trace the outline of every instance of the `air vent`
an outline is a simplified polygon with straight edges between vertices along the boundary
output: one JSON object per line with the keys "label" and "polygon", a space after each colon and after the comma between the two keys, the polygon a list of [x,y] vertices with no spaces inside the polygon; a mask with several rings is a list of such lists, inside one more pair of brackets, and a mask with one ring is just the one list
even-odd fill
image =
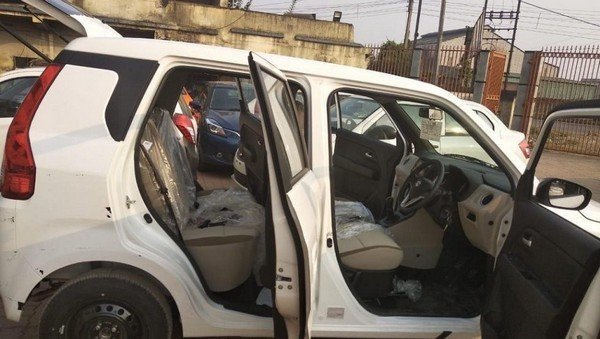
{"label": "air vent", "polygon": [[487,205],[492,201],[494,197],[493,194],[488,194],[484,196],[481,201],[481,205],[485,206],[486,205]]}

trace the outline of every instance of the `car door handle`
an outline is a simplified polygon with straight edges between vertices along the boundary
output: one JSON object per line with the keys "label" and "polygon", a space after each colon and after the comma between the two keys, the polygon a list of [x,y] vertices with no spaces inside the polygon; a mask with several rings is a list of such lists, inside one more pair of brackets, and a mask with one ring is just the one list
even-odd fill
{"label": "car door handle", "polygon": [[375,156],[374,155],[372,152],[368,151],[369,152],[365,152],[365,156],[370,159],[371,159]]}

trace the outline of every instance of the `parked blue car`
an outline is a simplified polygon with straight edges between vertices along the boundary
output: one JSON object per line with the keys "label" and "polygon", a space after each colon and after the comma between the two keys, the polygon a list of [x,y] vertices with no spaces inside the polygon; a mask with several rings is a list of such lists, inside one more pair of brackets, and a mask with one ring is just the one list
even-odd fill
{"label": "parked blue car", "polygon": [[236,82],[228,82],[220,81],[207,83],[207,96],[203,106],[198,138],[199,162],[199,169],[201,170],[217,166],[232,166],[234,156],[240,140],[239,127],[240,108],[239,101],[240,97]]}

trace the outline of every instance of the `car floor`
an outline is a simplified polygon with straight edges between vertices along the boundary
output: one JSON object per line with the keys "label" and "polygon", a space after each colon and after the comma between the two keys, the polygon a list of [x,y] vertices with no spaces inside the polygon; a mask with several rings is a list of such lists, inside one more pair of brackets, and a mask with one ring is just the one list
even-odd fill
{"label": "car floor", "polygon": [[421,287],[420,297],[412,302],[406,293],[364,301],[373,313],[388,316],[417,316],[470,318],[480,315],[485,294],[486,275],[486,266],[484,254],[471,246],[463,247],[461,251],[451,250],[456,256],[446,255],[445,259],[441,261],[435,269],[427,270],[420,270],[400,267],[396,272],[396,280],[417,282]]}
{"label": "car floor", "polygon": [[479,293],[471,288],[459,285],[446,285],[442,283],[433,281],[420,281],[421,285],[421,295],[419,299],[414,302],[410,300],[406,294],[381,298],[365,301],[365,302],[373,313],[385,316],[421,316],[444,317],[458,317],[469,318],[479,315],[481,311],[481,299]]}

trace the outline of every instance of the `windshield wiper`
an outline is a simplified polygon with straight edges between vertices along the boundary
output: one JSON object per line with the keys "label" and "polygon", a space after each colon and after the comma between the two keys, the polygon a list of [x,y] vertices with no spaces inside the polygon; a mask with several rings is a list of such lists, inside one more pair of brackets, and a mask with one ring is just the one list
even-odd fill
{"label": "windshield wiper", "polygon": [[498,166],[491,164],[477,158],[465,155],[459,154],[446,153],[448,154],[442,154],[453,158],[467,161],[472,162],[486,166],[494,169],[498,169]]}

